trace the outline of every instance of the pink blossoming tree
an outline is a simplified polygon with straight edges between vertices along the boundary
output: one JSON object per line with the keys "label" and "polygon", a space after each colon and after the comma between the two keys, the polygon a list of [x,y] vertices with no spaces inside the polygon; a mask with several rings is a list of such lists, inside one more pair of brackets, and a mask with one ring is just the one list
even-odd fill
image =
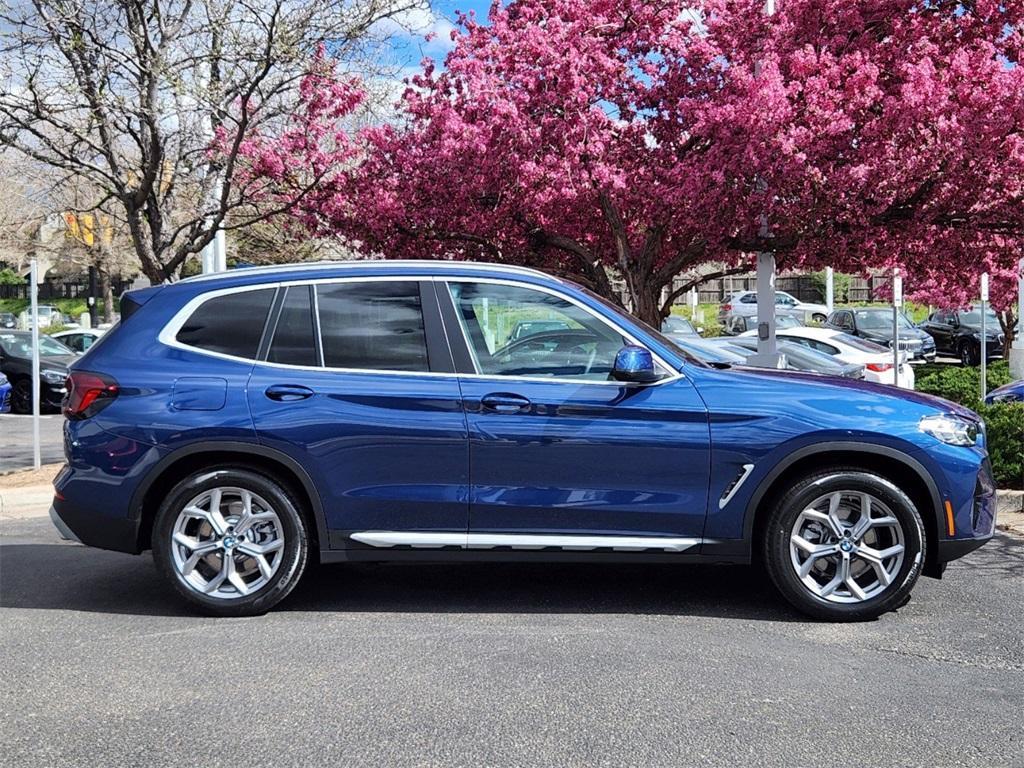
{"label": "pink blossoming tree", "polygon": [[667,290],[675,276],[712,263],[742,270],[756,250],[774,250],[783,266],[817,268],[826,265],[853,272],[901,264],[910,290],[941,304],[963,304],[975,297],[977,274],[986,269],[995,277],[994,304],[1009,306],[1024,233],[1024,6],[992,0],[777,0],[777,14],[765,18],[760,0],[649,3],[642,0],[516,0],[492,5],[487,25],[465,16],[441,72],[429,60],[402,97],[396,122],[364,131],[361,162],[346,162],[301,208],[304,222],[319,232],[335,232],[387,257],[473,258],[534,265],[575,279],[610,297],[613,276],[623,277],[634,313],[657,325],[679,294]]}

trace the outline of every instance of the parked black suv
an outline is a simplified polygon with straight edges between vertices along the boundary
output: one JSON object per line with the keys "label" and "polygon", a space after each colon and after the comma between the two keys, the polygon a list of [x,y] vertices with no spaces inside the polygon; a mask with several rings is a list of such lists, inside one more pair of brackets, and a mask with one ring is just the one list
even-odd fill
{"label": "parked black suv", "polygon": [[[31,333],[26,331],[0,331],[0,371],[6,375],[12,386],[11,404],[13,413],[29,414],[32,409],[32,356]],[[68,366],[78,357],[75,353],[55,340],[41,334],[39,340],[40,358],[41,408],[45,410],[59,410],[66,391],[65,380],[68,374]]]}
{"label": "parked black suv", "polygon": [[[891,308],[873,307],[837,309],[831,313],[827,322],[828,326],[891,348],[893,344],[893,312]],[[934,362],[936,355],[936,344],[931,336],[917,327],[902,313],[897,313],[899,348],[907,353],[908,361],[923,360]]]}
{"label": "parked black suv", "polygon": [[[919,327],[931,335],[939,352],[957,356],[965,366],[979,365],[981,358],[981,307],[972,307],[969,311],[941,310],[934,312]],[[988,360],[1003,356],[1005,339],[998,317],[991,309],[986,309],[985,323],[986,327],[986,348]]]}

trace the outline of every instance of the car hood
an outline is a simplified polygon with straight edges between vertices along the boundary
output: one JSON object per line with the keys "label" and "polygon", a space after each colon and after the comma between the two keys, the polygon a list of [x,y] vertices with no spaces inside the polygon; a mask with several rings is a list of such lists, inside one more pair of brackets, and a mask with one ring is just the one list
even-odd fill
{"label": "car hood", "polygon": [[[873,396],[881,396],[895,401],[910,402],[933,409],[938,412],[956,414],[972,420],[980,420],[979,416],[971,410],[959,404],[939,397],[910,390],[862,380],[802,372],[764,369],[736,368],[732,370],[755,376],[766,377],[776,381],[784,380],[791,387],[806,383],[807,395],[819,395],[828,389],[834,389],[833,396],[841,398],[846,394],[862,393]],[[792,391],[790,396],[794,399],[801,398],[801,392],[797,389]]]}
{"label": "car hood", "polygon": [[[921,329],[915,328],[910,329],[900,329],[899,334],[899,339],[918,340],[923,340],[929,339],[932,337]],[[862,331],[860,335],[868,340],[881,339],[887,342],[892,340],[893,334],[891,329],[884,330],[878,329],[873,329],[870,331]]]}
{"label": "car hood", "polygon": [[996,396],[1014,394],[1024,398],[1024,380],[1018,380],[1007,384],[990,391],[987,397],[992,398]]}
{"label": "car hood", "polygon": [[72,354],[70,355],[59,355],[40,357],[40,369],[62,369],[66,371],[70,366],[79,356]]}

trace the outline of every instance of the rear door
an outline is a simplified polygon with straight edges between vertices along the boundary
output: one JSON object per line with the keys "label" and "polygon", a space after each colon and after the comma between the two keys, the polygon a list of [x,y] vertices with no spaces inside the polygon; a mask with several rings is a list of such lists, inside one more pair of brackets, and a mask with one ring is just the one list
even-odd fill
{"label": "rear door", "polygon": [[[710,453],[707,409],[689,380],[665,368],[665,381],[647,386],[620,383],[609,379],[616,352],[632,340],[590,310],[546,289],[497,281],[467,280],[438,283],[438,294],[460,376],[469,428],[472,477],[469,544],[534,548],[542,546],[589,549],[614,546],[607,537],[675,537],[684,549],[695,546],[702,534],[707,504]],[[513,329],[525,320],[538,321],[537,327],[560,328],[512,338]]]}
{"label": "rear door", "polygon": [[412,278],[350,278],[282,287],[272,311],[271,327],[249,383],[248,396],[260,442],[287,454],[307,469],[321,495],[332,548],[360,547],[368,532],[386,532],[374,540],[377,546],[388,546],[388,532],[430,531],[465,534],[468,514],[468,445],[459,387],[437,312],[432,284]]}

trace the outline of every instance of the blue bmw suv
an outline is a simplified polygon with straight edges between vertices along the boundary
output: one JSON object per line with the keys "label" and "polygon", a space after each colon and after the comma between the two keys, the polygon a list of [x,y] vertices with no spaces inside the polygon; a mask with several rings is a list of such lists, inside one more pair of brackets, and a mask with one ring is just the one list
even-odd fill
{"label": "blue bmw suv", "polygon": [[793,606],[816,617],[839,621],[871,618],[904,603],[920,574],[940,577],[946,564],[988,541],[995,524],[994,485],[979,416],[950,402],[878,385],[818,375],[705,366],[664,337],[578,285],[523,268],[450,262],[362,262],[244,269],[126,293],[121,302],[121,321],[72,366],[65,405],[65,466],[56,478],[52,519],[62,534],[90,546],[135,553],[150,549],[170,588],[202,612],[237,616],[263,612],[290,594],[310,561],[553,560],[587,562],[747,563],[757,559]]}

